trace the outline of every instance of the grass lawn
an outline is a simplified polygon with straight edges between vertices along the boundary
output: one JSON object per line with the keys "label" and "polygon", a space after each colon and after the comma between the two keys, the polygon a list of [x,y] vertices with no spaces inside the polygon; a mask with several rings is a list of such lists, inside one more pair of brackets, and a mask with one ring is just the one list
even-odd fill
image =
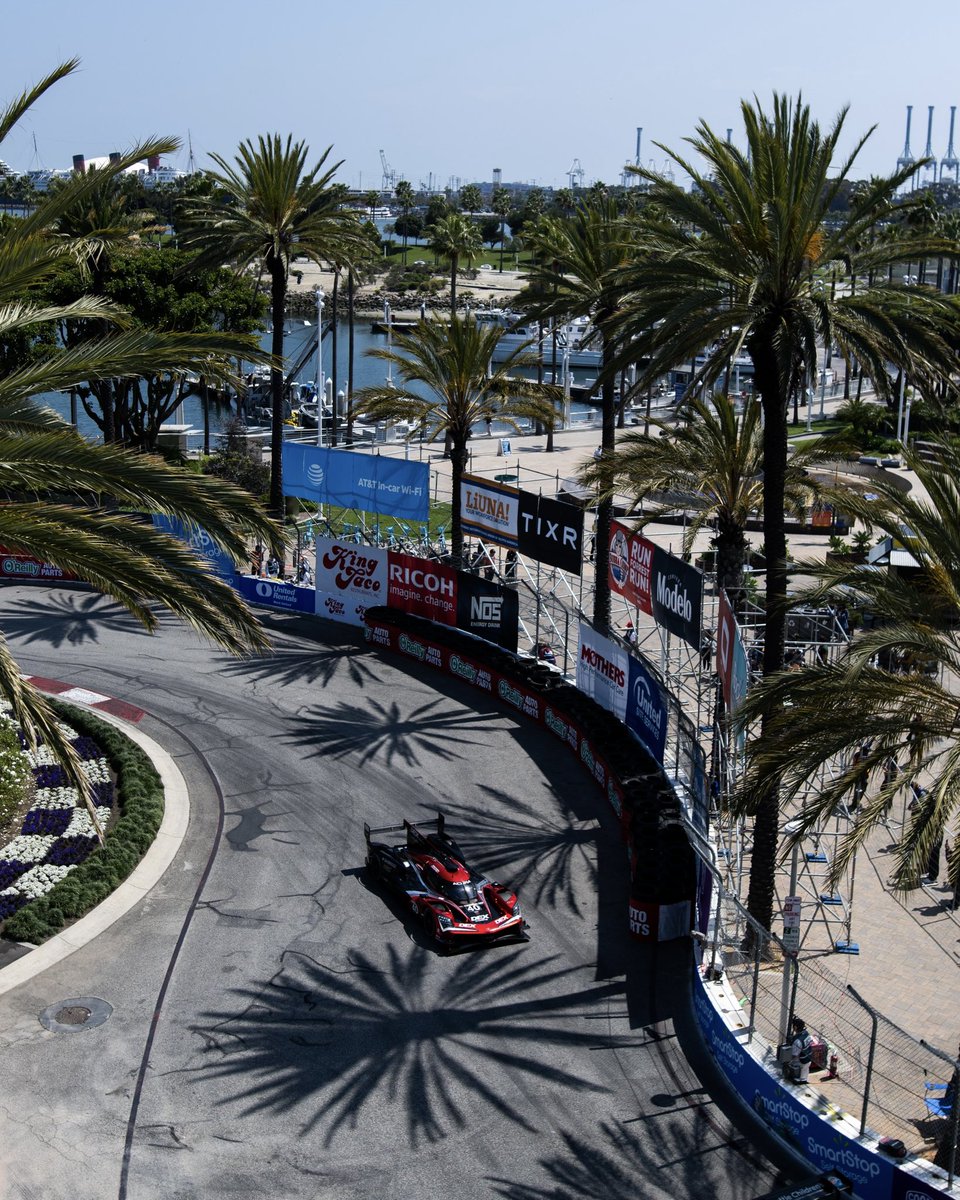
{"label": "grass lawn", "polygon": [[[437,542],[441,529],[449,542],[451,519],[451,504],[442,502],[431,502],[428,522],[405,520],[383,514],[361,513],[357,509],[324,506],[323,517],[337,536],[346,538],[354,535],[360,524],[372,536],[378,528],[381,542],[389,545],[391,532],[395,540],[419,540],[421,525],[428,524],[430,541]],[[316,515],[311,516],[311,506],[303,501],[303,509],[298,522],[301,526],[309,519],[317,520]],[[321,525],[314,525],[319,536],[326,536],[326,529]]]}

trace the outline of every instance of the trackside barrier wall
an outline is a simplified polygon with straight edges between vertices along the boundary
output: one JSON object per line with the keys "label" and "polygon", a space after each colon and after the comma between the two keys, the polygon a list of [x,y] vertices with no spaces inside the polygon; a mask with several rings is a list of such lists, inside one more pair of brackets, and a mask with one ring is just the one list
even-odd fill
{"label": "trackside barrier wall", "polygon": [[792,1146],[820,1172],[837,1172],[850,1181],[859,1200],[919,1200],[957,1194],[937,1185],[937,1178],[919,1164],[893,1160],[858,1142],[859,1123],[819,1095],[813,1104],[782,1084],[780,1069],[774,1061],[769,1066],[755,1059],[743,1042],[749,1035],[739,1003],[722,981],[708,981],[697,971],[694,982],[693,995],[697,1020],[709,1049],[734,1088],[772,1131]]}
{"label": "trackside barrier wall", "polygon": [[684,832],[679,802],[658,764],[612,715],[544,665],[510,654],[480,639],[386,607],[376,607],[366,611],[367,641],[449,674],[500,700],[550,731],[569,749],[603,793],[620,822],[621,834],[627,843],[631,869],[631,892],[628,918],[631,935],[642,941],[663,941],[685,936],[690,932],[695,880],[694,855]]}

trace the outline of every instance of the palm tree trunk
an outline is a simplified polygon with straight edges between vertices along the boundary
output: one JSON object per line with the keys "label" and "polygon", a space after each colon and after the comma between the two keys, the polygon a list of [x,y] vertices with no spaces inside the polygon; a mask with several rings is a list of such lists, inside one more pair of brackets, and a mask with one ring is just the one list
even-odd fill
{"label": "palm tree trunk", "polygon": [[501,218],[500,227],[500,251],[499,272],[503,273],[504,240],[505,236],[504,232],[505,228],[505,223],[503,218]]}
{"label": "palm tree trunk", "polygon": [[[763,670],[765,677],[783,668],[786,617],[785,603],[787,588],[784,504],[787,460],[787,395],[781,387],[775,357],[763,346],[752,348],[756,383],[763,406],[764,497],[763,518],[764,551],[766,567],[766,601]],[[754,840],[747,904],[748,912],[767,930],[772,924],[779,825],[779,789],[773,780],[755,805]]]}
{"label": "palm tree trunk", "polygon": [[451,257],[451,314],[456,315],[456,281],[458,256],[454,253]]}
{"label": "palm tree trunk", "polygon": [[338,298],[339,270],[335,265],[334,269],[331,304],[331,334],[332,338],[331,357],[332,390],[331,446],[337,446],[338,419],[337,400],[338,357],[337,348],[338,312],[337,313]]}
{"label": "palm tree trunk", "polygon": [[[610,495],[598,503],[595,530],[595,581],[593,621],[598,631],[603,632],[609,629],[610,621],[609,549],[610,532],[613,508],[613,500]],[[615,446],[615,411],[614,380],[611,374],[605,372],[601,388],[602,429],[601,445],[603,450],[602,462],[611,459]],[[605,337],[602,342],[602,363],[606,363],[609,359],[607,342]],[[608,491],[604,483],[601,487],[601,493]]]}
{"label": "palm tree trunk", "polygon": [[730,602],[737,615],[741,614],[744,606],[743,572],[748,546],[743,528],[734,521],[720,517],[717,522],[716,561],[717,584],[726,590]]}
{"label": "palm tree trunk", "polygon": [[347,410],[346,414],[347,426],[347,443],[353,443],[353,402],[354,376],[355,343],[354,312],[354,275],[352,269],[348,269],[348,370],[347,393]]}
{"label": "palm tree trunk", "polygon": [[461,481],[466,469],[468,455],[466,443],[459,436],[453,441],[451,451],[452,471],[451,542],[451,564],[456,570],[462,566],[463,548],[463,536],[461,520]]}
{"label": "palm tree trunk", "polygon": [[[282,365],[283,361],[286,276],[283,263],[271,255],[266,262],[271,279],[271,306],[272,328],[271,350],[274,360],[271,366],[271,451],[270,508],[276,519],[282,522],[284,515],[284,505],[282,471],[283,422],[284,417]],[[322,330],[318,333],[322,338]]]}

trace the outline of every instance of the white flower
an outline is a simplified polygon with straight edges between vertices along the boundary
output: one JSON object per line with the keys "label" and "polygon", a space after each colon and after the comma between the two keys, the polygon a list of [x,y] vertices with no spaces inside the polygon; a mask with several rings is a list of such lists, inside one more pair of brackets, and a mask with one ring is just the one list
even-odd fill
{"label": "white flower", "polygon": [[74,808],[80,803],[79,794],[76,788],[62,786],[57,787],[37,788],[36,797],[31,807],[32,810],[40,809],[47,810]]}
{"label": "white flower", "polygon": [[89,779],[95,783],[106,782],[110,782],[111,776],[107,762],[105,758],[100,758],[95,760],[87,760],[82,763],[83,768]]}
{"label": "white flower", "polygon": [[[87,809],[76,808],[68,826],[64,832],[63,837],[82,836],[95,836],[95,830]],[[111,810],[107,807],[97,807],[95,811],[101,828],[105,828],[111,815]]]}
{"label": "white flower", "polygon": [[0,849],[0,859],[27,862],[39,863],[45,858],[50,848],[58,839],[55,835],[19,835],[13,839]]}
{"label": "white flower", "polygon": [[56,865],[46,864],[34,867],[21,876],[12,891],[31,898],[36,898],[49,891],[73,869],[73,865]]}
{"label": "white flower", "polygon": [[23,751],[32,768],[42,766],[57,765],[59,761],[50,748],[46,745],[42,745],[33,750],[27,750]]}

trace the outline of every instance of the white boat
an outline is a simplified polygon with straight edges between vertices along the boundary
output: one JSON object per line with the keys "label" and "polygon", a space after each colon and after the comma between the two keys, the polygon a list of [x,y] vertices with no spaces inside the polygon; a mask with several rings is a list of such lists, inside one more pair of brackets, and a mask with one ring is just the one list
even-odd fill
{"label": "white boat", "polygon": [[[535,321],[527,321],[509,310],[489,310],[475,314],[478,324],[489,327],[498,327],[504,330],[493,356],[494,361],[502,361],[525,345],[528,352],[535,354],[541,330]],[[558,368],[565,359],[569,366],[600,368],[602,355],[599,348],[591,343],[593,328],[588,318],[576,318],[556,328],[557,358]],[[552,363],[553,354],[553,335],[547,322],[542,325],[541,357],[544,364]]]}
{"label": "white boat", "polygon": [[[302,428],[317,429],[317,401],[308,401],[303,403],[294,411]],[[325,404],[322,409],[322,418],[325,424],[333,420],[333,414],[331,406]]]}

